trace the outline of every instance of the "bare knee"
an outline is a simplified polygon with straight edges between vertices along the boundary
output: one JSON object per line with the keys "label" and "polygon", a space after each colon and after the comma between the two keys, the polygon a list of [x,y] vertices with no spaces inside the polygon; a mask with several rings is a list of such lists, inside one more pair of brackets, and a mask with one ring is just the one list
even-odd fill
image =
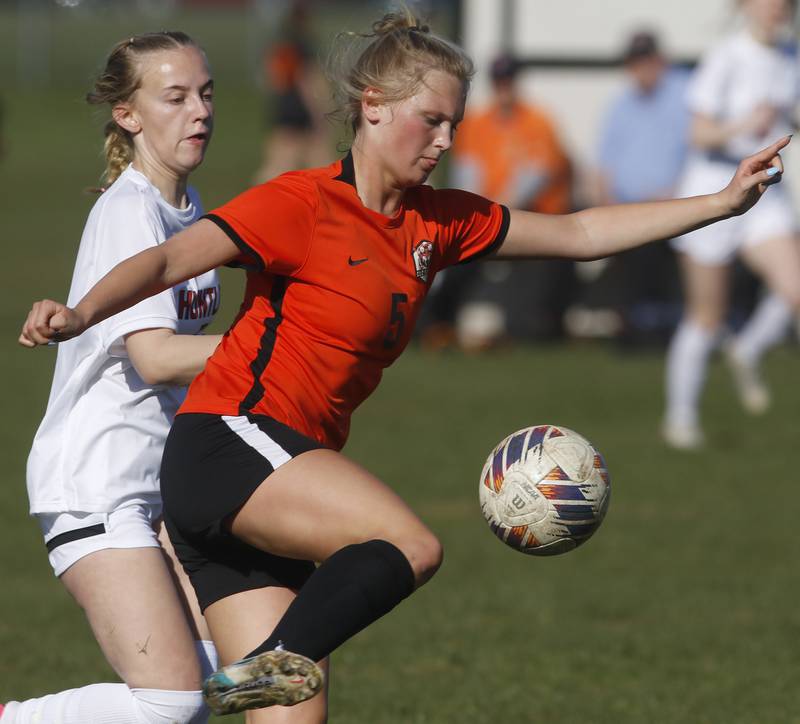
{"label": "bare knee", "polygon": [[408,560],[414,574],[415,588],[422,586],[434,575],[441,565],[443,560],[443,548],[439,540],[431,532],[426,530],[423,534],[419,534],[395,544],[401,550]]}

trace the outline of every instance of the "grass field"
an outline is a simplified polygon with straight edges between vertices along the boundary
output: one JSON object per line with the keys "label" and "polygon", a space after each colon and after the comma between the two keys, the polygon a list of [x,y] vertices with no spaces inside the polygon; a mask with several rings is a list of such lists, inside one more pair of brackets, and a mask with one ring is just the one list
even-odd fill
{"label": "grass field", "polygon": [[[381,389],[356,416],[349,453],[395,485],[444,541],[447,559],[437,578],[394,612],[344,646],[334,657],[331,721],[363,724],[486,723],[498,717],[519,722],[711,722],[740,723],[800,721],[796,708],[797,637],[800,627],[797,598],[795,501],[798,393],[795,351],[783,350],[770,359],[769,372],[781,394],[773,412],[759,424],[743,418],[732,398],[723,369],[713,369],[707,429],[714,449],[694,455],[668,453],[656,438],[661,360],[658,356],[623,357],[603,347],[526,348],[484,357],[429,356],[412,349],[387,375]],[[0,700],[106,679],[110,676],[77,609],[51,577],[34,524],[25,517],[23,462],[46,388],[47,350],[29,354],[9,378],[4,451],[7,479],[2,489],[3,594],[0,598]],[[485,528],[477,504],[477,479],[485,455],[497,440],[520,426],[553,421],[583,431],[605,452],[614,479],[611,512],[595,538],[575,553],[552,559],[529,559],[506,548]]]}
{"label": "grass field", "polygon": [[[796,349],[783,349],[770,358],[767,370],[778,394],[774,410],[762,420],[745,419],[734,401],[724,369],[714,366],[707,395],[708,451],[690,455],[670,453],[657,440],[663,362],[659,354],[624,356],[605,346],[523,347],[482,357],[428,356],[413,348],[387,374],[383,385],[356,415],[348,453],[396,486],[444,541],[447,559],[436,579],[394,612],[344,646],[334,657],[331,721],[346,724],[484,724],[494,721],[612,724],[668,723],[781,724],[800,721],[796,700],[800,663],[797,558],[797,466],[799,393]],[[14,345],[19,327],[32,299],[66,294],[80,230],[93,199],[80,193],[99,176],[99,124],[81,102],[82,86],[6,94],[5,156],[0,163],[5,275],[0,321],[4,350],[0,362],[4,414],[0,420],[0,551],[0,703],[112,677],[75,605],[51,574],[36,526],[27,516],[23,465],[48,394],[53,357],[49,350],[26,351]],[[506,433],[541,421],[559,423],[585,433],[606,455],[614,483],[610,515],[594,539],[579,551],[552,559],[532,559],[512,552],[497,541],[483,523],[477,504],[478,477],[485,455]],[[205,166],[194,178],[209,208],[244,188],[259,159],[260,99],[251,91],[219,85],[217,134]],[[223,318],[230,318],[239,298],[240,277],[225,272]]]}

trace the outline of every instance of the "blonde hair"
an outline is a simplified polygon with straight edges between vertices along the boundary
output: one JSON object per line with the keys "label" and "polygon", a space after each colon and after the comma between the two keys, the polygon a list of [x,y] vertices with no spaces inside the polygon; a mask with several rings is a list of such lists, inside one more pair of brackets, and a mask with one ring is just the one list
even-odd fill
{"label": "blonde hair", "polygon": [[437,70],[450,74],[462,82],[466,94],[475,71],[473,62],[465,52],[454,44],[432,33],[404,4],[398,12],[389,13],[373,24],[370,33],[340,33],[337,37],[337,46],[331,55],[328,68],[337,101],[337,109],[334,113],[356,134],[361,118],[361,104],[364,90],[371,87],[380,91],[383,101],[390,103],[404,100],[417,92],[430,71]]}
{"label": "blonde hair", "polygon": [[[178,49],[184,47],[199,47],[193,39],[186,34],[179,31],[162,31],[133,36],[116,44],[109,54],[104,70],[96,79],[92,90],[87,93],[86,99],[89,104],[96,105],[108,104],[112,108],[119,103],[129,101],[141,84],[140,60],[146,54],[158,51]],[[104,129],[104,149],[106,160],[106,168],[102,177],[104,186],[107,187],[115,181],[133,159],[134,151],[132,136],[111,119],[106,122]]]}

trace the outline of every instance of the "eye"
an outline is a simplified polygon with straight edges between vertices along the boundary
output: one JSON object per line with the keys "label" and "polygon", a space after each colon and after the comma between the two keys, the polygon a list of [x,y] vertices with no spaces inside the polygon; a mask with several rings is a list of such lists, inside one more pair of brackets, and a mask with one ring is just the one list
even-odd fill
{"label": "eye", "polygon": [[177,96],[169,99],[168,98],[168,102],[175,105],[179,105],[183,103],[185,97],[181,96]]}
{"label": "eye", "polygon": [[202,99],[207,102],[211,102],[213,99],[213,94],[211,91],[207,91],[202,94]]}

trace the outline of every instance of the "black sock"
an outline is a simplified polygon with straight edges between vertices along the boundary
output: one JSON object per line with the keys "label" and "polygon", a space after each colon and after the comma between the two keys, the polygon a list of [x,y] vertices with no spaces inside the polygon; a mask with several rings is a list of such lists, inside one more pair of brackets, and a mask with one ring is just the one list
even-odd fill
{"label": "black sock", "polygon": [[286,650],[303,655],[316,662],[327,656],[345,641],[388,612],[413,591],[414,575],[408,560],[398,548],[384,540],[372,540],[364,543],[349,545],[335,553],[310,576],[268,639],[248,656],[271,650],[281,643]]}

